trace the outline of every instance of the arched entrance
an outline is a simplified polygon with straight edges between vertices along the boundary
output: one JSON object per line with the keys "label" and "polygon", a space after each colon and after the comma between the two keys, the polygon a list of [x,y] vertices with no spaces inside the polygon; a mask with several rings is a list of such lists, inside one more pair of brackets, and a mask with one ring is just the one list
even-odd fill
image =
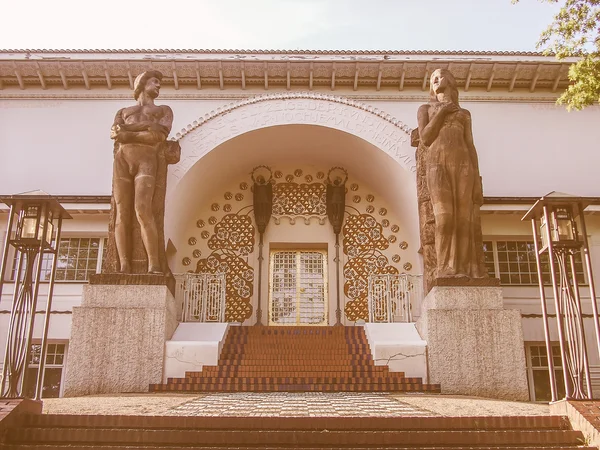
{"label": "arched entrance", "polygon": [[[290,254],[295,251],[322,252],[327,256],[323,270],[329,283],[326,325],[334,323],[336,290],[335,237],[323,211],[317,212],[295,205],[308,195],[319,198],[318,190],[324,188],[324,176],[331,167],[342,166],[348,171],[347,217],[341,264],[342,278],[339,288],[343,295],[344,323],[352,323],[365,318],[366,280],[368,273],[382,271],[419,273],[417,209],[413,151],[409,144],[407,127],[384,113],[350,100],[316,94],[259,97],[219,110],[188,127],[178,135],[182,148],[182,160],[170,176],[167,203],[166,234],[178,251],[170,265],[176,273],[200,268],[205,271],[233,268],[228,284],[229,319],[252,324],[257,295],[257,234],[253,228],[251,181],[248,174],[258,165],[268,165],[274,172],[275,192],[279,206],[265,235],[265,255]],[[263,269],[261,298],[263,311],[267,310],[266,300],[273,297],[269,280],[275,267],[266,260]],[[234,272],[246,276],[235,278]]]}

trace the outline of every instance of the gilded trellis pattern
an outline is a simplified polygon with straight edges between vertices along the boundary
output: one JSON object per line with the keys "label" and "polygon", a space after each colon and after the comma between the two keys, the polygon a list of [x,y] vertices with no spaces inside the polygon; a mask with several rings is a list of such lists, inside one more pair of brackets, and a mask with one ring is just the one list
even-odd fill
{"label": "gilded trellis pattern", "polygon": [[[290,174],[285,178],[290,181],[275,184],[273,190],[273,214],[276,224],[281,217],[293,218],[299,216],[306,218],[315,217],[324,220],[326,213],[326,189],[325,184],[321,182],[311,183],[298,183],[291,181],[295,178]],[[301,172],[296,171],[295,176],[301,175]],[[312,175],[305,178],[312,180]]]}
{"label": "gilded trellis pattern", "polygon": [[343,230],[343,250],[349,259],[344,266],[344,293],[348,299],[345,306],[345,313],[347,318],[352,321],[363,320],[368,320],[368,277],[372,274],[397,274],[399,269],[389,264],[388,258],[381,252],[389,247],[388,239],[384,237],[382,224],[369,214],[350,214],[346,218]]}

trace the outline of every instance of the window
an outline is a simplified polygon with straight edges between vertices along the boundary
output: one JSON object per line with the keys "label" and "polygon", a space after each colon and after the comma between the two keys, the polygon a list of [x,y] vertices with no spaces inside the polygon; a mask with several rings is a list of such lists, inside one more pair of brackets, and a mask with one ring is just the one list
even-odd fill
{"label": "window", "polygon": [[[530,343],[526,345],[527,373],[531,401],[551,401],[551,395],[548,364],[546,343]],[[554,370],[555,368],[555,376],[557,387],[558,398],[564,398],[565,394],[565,389],[559,345],[553,345],[552,347]]]}
{"label": "window", "polygon": [[[44,367],[44,375],[42,393],[42,398],[56,398],[61,395],[62,379],[62,375],[65,359],[66,343],[47,343],[47,350],[46,359]],[[41,344],[32,344],[32,346],[26,381],[25,393],[31,398],[35,395],[36,384],[41,354]]]}
{"label": "window", "polygon": [[[521,240],[498,240],[496,241],[483,241],[484,253],[484,259],[489,275],[500,279],[501,284],[510,285],[538,285],[538,279],[534,245],[533,241]],[[575,255],[575,266],[578,282],[581,284],[585,283],[584,273],[581,252],[578,251]],[[543,278],[545,284],[551,284],[550,273],[550,267],[546,253],[541,257]]]}
{"label": "window", "polygon": [[[90,275],[99,272],[101,268],[100,264],[107,239],[95,237],[97,238],[64,238],[60,240],[55,281],[84,281],[88,280]],[[51,273],[52,254],[45,254],[42,260],[41,280],[49,280]],[[13,267],[11,279],[15,280],[18,261],[16,251],[13,260]]]}

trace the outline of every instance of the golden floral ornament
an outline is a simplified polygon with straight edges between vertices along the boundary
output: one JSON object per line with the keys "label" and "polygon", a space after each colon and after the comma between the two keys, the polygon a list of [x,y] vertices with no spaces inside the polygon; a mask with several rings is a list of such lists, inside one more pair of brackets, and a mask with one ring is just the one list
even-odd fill
{"label": "golden floral ornament", "polygon": [[235,196],[235,200],[238,201],[242,201],[244,199],[244,195],[241,193],[237,193]]}
{"label": "golden floral ornament", "polygon": [[384,218],[381,222],[382,226],[385,228],[389,227],[390,223],[389,220],[385,219]]}
{"label": "golden floral ornament", "polygon": [[211,206],[211,210],[216,212],[217,211],[221,208],[220,207],[218,203],[213,203]]}
{"label": "golden floral ornament", "polygon": [[400,249],[405,250],[408,248],[408,243],[405,241],[401,241],[399,245]]}
{"label": "golden floral ornament", "polygon": [[361,197],[359,195],[355,195],[354,197],[353,195],[353,202],[356,203],[360,203],[361,201]]}
{"label": "golden floral ornament", "polygon": [[305,180],[307,183],[311,183],[313,180],[312,174],[311,176],[310,174],[305,176]]}
{"label": "golden floral ornament", "polygon": [[301,177],[303,173],[304,172],[300,169],[296,169],[294,172],[294,176],[297,177]]}
{"label": "golden floral ornament", "polygon": [[395,224],[393,226],[392,224],[391,230],[393,233],[397,233],[399,230],[399,226]]}
{"label": "golden floral ornament", "polygon": [[196,237],[193,237],[193,236],[188,239],[188,243],[191,247],[192,246],[196,245],[197,241]]}
{"label": "golden floral ornament", "polygon": [[216,217],[212,216],[210,218],[209,216],[208,222],[210,225],[214,225],[218,222],[217,221]]}
{"label": "golden floral ornament", "polygon": [[231,204],[225,204],[223,207],[223,211],[225,212],[229,212],[233,209],[232,208]]}
{"label": "golden floral ornament", "polygon": [[358,191],[359,187],[359,185],[355,183],[352,183],[350,187],[351,190],[354,191]]}
{"label": "golden floral ornament", "polygon": [[375,210],[375,209],[372,205],[368,205],[366,209],[366,212],[370,214],[372,214]]}
{"label": "golden floral ornament", "polygon": [[206,225],[205,224],[204,220],[200,219],[198,220],[197,220],[196,224],[198,228],[202,228]]}
{"label": "golden floral ornament", "polygon": [[388,242],[393,243],[395,243],[397,239],[398,238],[394,235],[390,235],[388,238]]}
{"label": "golden floral ornament", "polygon": [[203,232],[202,230],[201,237],[204,239],[208,239],[210,237],[210,233],[208,231],[204,230]]}
{"label": "golden floral ornament", "polygon": [[230,192],[225,192],[224,195],[225,200],[231,200],[233,198],[233,194]]}
{"label": "golden floral ornament", "polygon": [[407,271],[410,271],[412,268],[412,264],[410,262],[406,262],[403,266],[403,269]]}
{"label": "golden floral ornament", "polygon": [[193,257],[195,258],[199,258],[201,255],[201,250],[197,249],[194,249],[193,253]]}
{"label": "golden floral ornament", "polygon": [[324,172],[320,171],[319,170],[316,174],[317,179],[324,179],[325,177],[325,176]]}
{"label": "golden floral ornament", "polygon": [[278,179],[282,178],[283,176],[283,175],[282,171],[278,170],[277,169],[274,173],[274,177]]}
{"label": "golden floral ornament", "polygon": [[371,203],[375,200],[375,199],[374,195],[370,194],[369,193],[366,197],[366,200]]}
{"label": "golden floral ornament", "polygon": [[392,258],[392,261],[395,263],[399,263],[401,259],[401,258],[398,254],[394,254]]}
{"label": "golden floral ornament", "polygon": [[386,215],[388,211],[387,210],[386,208],[380,208],[379,211],[379,215],[384,216]]}
{"label": "golden floral ornament", "polygon": [[190,265],[191,261],[192,260],[188,257],[184,257],[182,260],[182,264],[185,266],[186,266]]}

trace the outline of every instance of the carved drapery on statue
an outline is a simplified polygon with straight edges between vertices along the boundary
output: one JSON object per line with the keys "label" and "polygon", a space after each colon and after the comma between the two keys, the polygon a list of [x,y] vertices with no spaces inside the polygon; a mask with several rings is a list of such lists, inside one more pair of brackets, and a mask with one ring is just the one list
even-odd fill
{"label": "carved drapery on statue", "polygon": [[165,255],[164,222],[167,171],[168,165],[180,162],[180,147],[178,142],[166,140],[171,128],[173,117],[171,109],[167,106],[156,106],[153,100],[158,96],[162,74],[156,71],[149,71],[141,74],[136,78],[134,85],[134,96],[138,104],[118,111],[111,131],[111,138],[115,140],[114,151],[113,184],[108,244],[102,270],[103,274],[119,273],[128,274],[152,274],[170,277],[170,272]]}
{"label": "carved drapery on statue", "polygon": [[418,132],[414,132],[412,138],[413,146],[419,146],[416,153],[417,165],[417,182],[421,245],[425,268],[424,279],[426,293],[436,283],[469,284],[488,279],[483,256],[480,209],[483,199],[482,185],[476,152],[473,141],[470,112],[459,106],[456,82],[449,70],[439,69],[431,74],[430,102],[420,107],[418,113]]}

